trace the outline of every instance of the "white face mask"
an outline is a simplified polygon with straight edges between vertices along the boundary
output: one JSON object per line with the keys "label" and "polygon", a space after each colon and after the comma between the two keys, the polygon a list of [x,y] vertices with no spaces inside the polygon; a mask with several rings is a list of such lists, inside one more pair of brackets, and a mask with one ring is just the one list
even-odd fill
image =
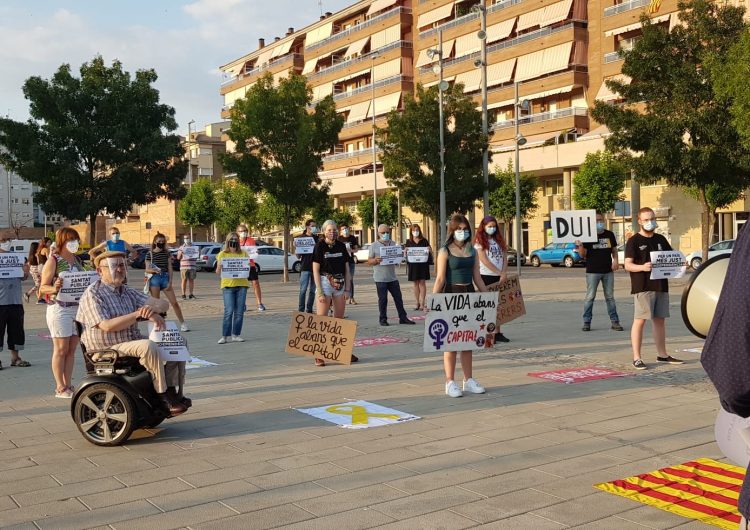
{"label": "white face mask", "polygon": [[8,251],[11,249],[11,245],[12,245],[11,241],[6,241],[4,242],[0,242],[0,250],[4,251]]}
{"label": "white face mask", "polygon": [[248,232],[242,231],[238,233],[239,237],[245,239],[243,238],[247,238],[248,234]]}
{"label": "white face mask", "polygon": [[485,229],[486,234],[490,235],[494,235],[496,232],[496,227],[492,226],[486,226]]}
{"label": "white face mask", "polygon": [[112,241],[115,242],[119,241],[120,237],[120,234],[118,233],[113,233],[111,236]]}
{"label": "white face mask", "polygon": [[345,229],[341,231],[342,235],[342,236],[346,237],[349,236],[349,230],[347,229]]}
{"label": "white face mask", "polygon": [[648,232],[652,232],[656,229],[658,225],[656,221],[654,220],[650,220],[643,223],[643,229]]}
{"label": "white face mask", "polygon": [[66,243],[66,248],[69,252],[74,254],[78,252],[80,244],[79,241],[75,240],[76,241],[70,241]]}
{"label": "white face mask", "polygon": [[312,234],[316,234],[318,233],[318,229],[317,226],[311,226],[310,229],[310,233]]}
{"label": "white face mask", "polygon": [[454,233],[454,239],[457,241],[461,242],[465,241],[468,237],[469,236],[468,231],[464,230],[456,230]]}
{"label": "white face mask", "polygon": [[420,235],[420,231],[418,230],[414,230],[416,231],[412,231],[413,238],[414,237],[419,237]]}

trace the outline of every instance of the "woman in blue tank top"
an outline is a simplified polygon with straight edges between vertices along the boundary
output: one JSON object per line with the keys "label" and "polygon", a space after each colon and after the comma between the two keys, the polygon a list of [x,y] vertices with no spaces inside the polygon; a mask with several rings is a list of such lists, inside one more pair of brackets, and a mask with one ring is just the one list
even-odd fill
{"label": "woman in blue tank top", "polygon": [[134,250],[130,244],[120,238],[120,230],[114,225],[110,230],[110,239],[101,243],[90,250],[90,254],[92,259],[97,255],[105,251],[114,251],[123,252],[129,256]]}
{"label": "woman in blue tank top", "polygon": [[[436,278],[433,289],[433,294],[444,293],[469,293],[474,292],[474,283],[480,292],[486,292],[486,288],[481,276],[476,251],[471,244],[471,226],[465,216],[455,213],[448,224],[448,236],[444,246],[439,251],[437,261]],[[454,380],[457,352],[444,352],[444,367],[446,380],[445,393],[450,397],[461,397],[464,392],[480,394],[486,391],[473,377],[472,370],[472,351],[461,351],[461,365],[464,376],[463,391],[459,387]]]}

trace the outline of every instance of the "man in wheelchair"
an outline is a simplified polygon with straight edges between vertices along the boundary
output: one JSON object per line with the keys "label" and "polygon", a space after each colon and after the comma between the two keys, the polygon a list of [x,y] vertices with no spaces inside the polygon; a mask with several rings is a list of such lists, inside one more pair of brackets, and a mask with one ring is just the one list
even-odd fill
{"label": "man in wheelchair", "polygon": [[[180,399],[174,391],[168,393],[168,384],[164,364],[155,343],[143,337],[137,325],[137,321],[146,320],[153,322],[157,329],[164,329],[165,323],[160,313],[165,313],[169,306],[167,301],[152,298],[140,291],[130,287],[125,283],[127,262],[125,252],[109,251],[98,255],[93,259],[100,279],[89,286],[80,299],[77,320],[83,325],[82,342],[93,358],[96,350],[116,350],[120,356],[137,357],[140,363],[151,375],[155,391],[171,417],[181,414],[188,410],[187,398]],[[170,382],[175,385],[174,379],[185,376],[179,366],[170,366]]]}

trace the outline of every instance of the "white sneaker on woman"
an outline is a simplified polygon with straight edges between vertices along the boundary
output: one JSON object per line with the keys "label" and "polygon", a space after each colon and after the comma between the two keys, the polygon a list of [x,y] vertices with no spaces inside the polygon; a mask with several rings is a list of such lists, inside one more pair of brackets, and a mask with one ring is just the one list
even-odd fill
{"label": "white sneaker on woman", "polygon": [[463,382],[463,391],[466,392],[476,394],[482,394],[486,392],[485,388],[478,383],[474,378],[470,378]]}
{"label": "white sneaker on woman", "polygon": [[243,342],[246,340],[240,336],[232,336],[232,342]]}
{"label": "white sneaker on woman", "polygon": [[445,393],[450,397],[457,398],[464,396],[461,390],[455,382],[456,381],[450,380],[452,381],[447,382],[445,386]]}
{"label": "white sneaker on woman", "polygon": [[182,322],[180,330],[182,331],[180,332],[189,332],[190,330],[186,322]]}
{"label": "white sneaker on woman", "polygon": [[227,340],[227,337],[222,336],[218,341],[217,343],[220,344],[226,344]]}

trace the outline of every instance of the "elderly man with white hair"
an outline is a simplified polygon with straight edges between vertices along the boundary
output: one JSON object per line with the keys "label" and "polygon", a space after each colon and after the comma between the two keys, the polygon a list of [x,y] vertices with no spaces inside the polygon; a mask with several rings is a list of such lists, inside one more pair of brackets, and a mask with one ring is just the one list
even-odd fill
{"label": "elderly man with white hair", "polygon": [[397,245],[391,238],[391,227],[382,223],[378,228],[378,240],[370,246],[368,264],[373,265],[373,278],[377,288],[379,315],[379,322],[381,326],[388,326],[387,311],[387,294],[390,293],[394,301],[399,317],[399,323],[412,325],[416,324],[408,318],[404,307],[400,285],[396,275],[396,265],[381,265],[381,247]]}

